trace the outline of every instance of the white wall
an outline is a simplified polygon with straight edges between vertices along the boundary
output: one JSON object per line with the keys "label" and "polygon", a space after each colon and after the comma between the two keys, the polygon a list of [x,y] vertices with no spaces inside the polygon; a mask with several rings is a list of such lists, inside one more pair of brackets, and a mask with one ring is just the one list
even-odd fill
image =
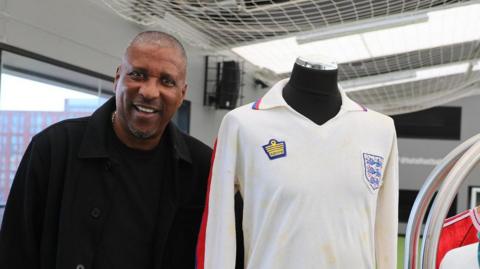
{"label": "white wall", "polygon": [[34,0],[0,0],[0,40],[5,43],[31,51],[101,73],[113,76],[115,68],[119,64],[121,54],[129,39],[139,31],[138,27],[122,19],[112,12],[104,8],[97,2],[85,0],[44,0],[40,1]]}
{"label": "white wall", "polygon": [[[212,147],[217,134],[222,118],[229,111],[225,110],[216,110],[212,108],[203,106],[204,81],[205,71],[205,56],[199,53],[192,53],[195,57],[189,57],[189,64],[188,73],[189,83],[187,97],[192,103],[191,118],[191,127],[190,125],[191,134]],[[246,104],[254,101],[263,96],[267,89],[259,90],[255,89],[251,75],[245,74],[243,90],[243,99],[238,101],[244,104]],[[245,64],[245,68],[244,72],[249,73],[248,70],[251,70],[252,66]]]}

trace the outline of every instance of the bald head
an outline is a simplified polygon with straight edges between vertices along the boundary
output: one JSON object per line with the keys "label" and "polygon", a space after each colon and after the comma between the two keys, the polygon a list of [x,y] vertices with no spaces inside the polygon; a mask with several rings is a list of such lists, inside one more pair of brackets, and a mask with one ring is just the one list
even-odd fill
{"label": "bald head", "polygon": [[187,59],[185,50],[183,46],[178,39],[171,35],[163,32],[157,31],[144,31],[135,36],[129,44],[126,50],[125,55],[126,55],[131,47],[149,44],[154,44],[160,47],[165,47],[174,48],[178,50],[186,65]]}

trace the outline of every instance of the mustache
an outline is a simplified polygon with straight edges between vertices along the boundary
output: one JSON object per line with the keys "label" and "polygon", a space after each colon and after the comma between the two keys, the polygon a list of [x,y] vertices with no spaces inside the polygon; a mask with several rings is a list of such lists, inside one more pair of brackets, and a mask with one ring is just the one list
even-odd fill
{"label": "mustache", "polygon": [[137,106],[141,106],[157,110],[163,110],[164,106],[164,104],[160,101],[157,99],[152,100],[146,99],[142,97],[138,97],[140,98],[136,98],[130,102],[132,103],[130,104]]}

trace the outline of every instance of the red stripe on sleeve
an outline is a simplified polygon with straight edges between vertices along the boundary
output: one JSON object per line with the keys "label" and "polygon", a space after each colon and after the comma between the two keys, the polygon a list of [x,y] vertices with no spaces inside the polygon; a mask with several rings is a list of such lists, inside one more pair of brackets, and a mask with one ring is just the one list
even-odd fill
{"label": "red stripe on sleeve", "polygon": [[215,140],[211,160],[211,165],[208,180],[207,191],[205,203],[205,207],[202,218],[201,226],[197,242],[196,257],[196,269],[204,269],[205,251],[206,232],[208,217],[209,200],[210,188],[211,179],[217,144],[217,140]]}

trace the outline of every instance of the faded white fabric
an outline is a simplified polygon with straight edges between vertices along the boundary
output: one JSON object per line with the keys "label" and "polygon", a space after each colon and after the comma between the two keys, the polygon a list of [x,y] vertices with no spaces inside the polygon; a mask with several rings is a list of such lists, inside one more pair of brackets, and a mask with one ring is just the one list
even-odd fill
{"label": "faded white fabric", "polygon": [[457,248],[449,251],[442,260],[440,265],[440,269],[479,269],[478,256],[477,258],[478,252],[478,243],[472,244]]}
{"label": "faded white fabric", "polygon": [[[318,125],[289,107],[283,99],[281,92],[287,80],[283,80],[275,85],[262,99],[257,109],[252,109],[252,103],[233,110],[224,117],[219,131],[210,187],[208,216],[206,228],[205,257],[204,269],[233,269],[235,265],[236,248],[234,212],[234,192],[238,188],[244,200],[243,225],[245,252],[245,269],[269,269],[368,268],[391,269],[396,268],[398,211],[398,159],[396,134],[392,119],[379,113],[363,108],[351,100],[342,92],[342,106],[338,114],[323,125]],[[367,182],[364,154],[374,155],[383,158],[379,188],[375,189]],[[263,148],[272,139],[286,143],[286,156],[271,160]]]}

